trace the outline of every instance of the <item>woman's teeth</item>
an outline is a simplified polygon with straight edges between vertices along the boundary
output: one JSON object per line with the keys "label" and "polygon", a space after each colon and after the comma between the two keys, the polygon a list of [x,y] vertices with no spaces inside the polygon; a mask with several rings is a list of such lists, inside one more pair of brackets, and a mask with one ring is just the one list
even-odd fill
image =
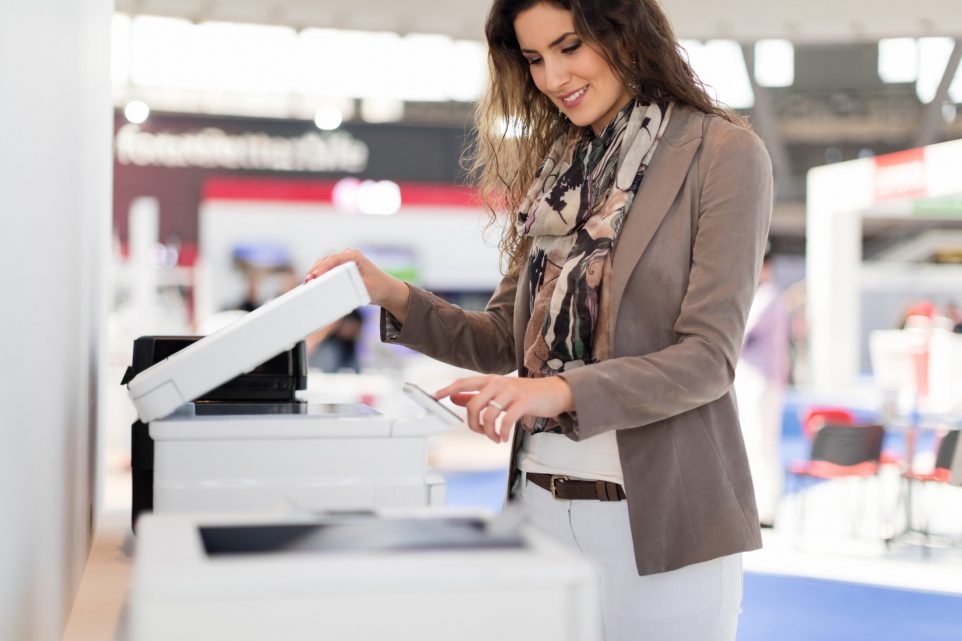
{"label": "woman's teeth", "polygon": [[574,93],[562,99],[562,101],[566,106],[570,106],[572,104],[576,102],[583,96],[587,89],[587,86],[586,86]]}

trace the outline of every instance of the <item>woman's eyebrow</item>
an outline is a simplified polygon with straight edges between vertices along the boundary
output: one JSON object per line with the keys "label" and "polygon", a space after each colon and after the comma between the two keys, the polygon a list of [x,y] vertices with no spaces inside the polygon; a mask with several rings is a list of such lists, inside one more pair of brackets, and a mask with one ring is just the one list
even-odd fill
{"label": "woman's eyebrow", "polygon": [[[559,45],[567,37],[572,35],[576,35],[575,32],[566,32],[550,43],[549,42],[548,48],[550,48]],[[522,53],[537,53],[537,51],[528,49],[521,48]]]}

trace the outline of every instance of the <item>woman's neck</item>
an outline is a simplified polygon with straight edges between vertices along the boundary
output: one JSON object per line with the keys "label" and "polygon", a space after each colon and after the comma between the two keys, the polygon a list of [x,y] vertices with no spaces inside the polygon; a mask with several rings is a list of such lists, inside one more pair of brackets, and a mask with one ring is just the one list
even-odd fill
{"label": "woman's neck", "polygon": [[601,119],[595,123],[591,124],[590,128],[595,137],[599,137],[602,133],[617,117],[634,99],[631,95],[625,95],[623,100],[618,103],[618,107],[614,109],[603,120],[603,124]]}

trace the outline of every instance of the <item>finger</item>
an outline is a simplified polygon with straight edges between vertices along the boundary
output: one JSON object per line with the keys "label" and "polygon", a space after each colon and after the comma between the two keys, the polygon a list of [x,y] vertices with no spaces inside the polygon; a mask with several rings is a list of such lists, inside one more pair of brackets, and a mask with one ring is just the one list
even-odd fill
{"label": "finger", "polygon": [[[487,424],[483,419],[481,413],[489,409],[489,400],[495,396],[502,386],[501,381],[499,377],[487,377],[486,385],[485,383],[468,403],[466,407],[468,413],[469,421],[474,421],[479,431],[484,433],[493,439],[494,431],[494,426],[493,422]],[[495,412],[496,417],[499,412]]]}
{"label": "finger", "polygon": [[515,403],[505,411],[501,419],[501,427],[500,434],[501,442],[506,442],[510,439],[511,432],[515,425],[521,418],[523,414],[518,403]]}
{"label": "finger", "polygon": [[465,407],[469,401],[473,399],[476,393],[458,393],[450,395],[450,400],[455,404],[462,407]]}
{"label": "finger", "polygon": [[322,258],[315,262],[305,275],[305,283],[316,278],[340,264],[340,258],[339,254],[334,254]]}
{"label": "finger", "polygon": [[485,435],[495,443],[499,442],[499,436],[497,432],[497,419],[504,412],[489,403],[485,407],[481,414],[481,422]]}
{"label": "finger", "polygon": [[501,422],[501,429],[504,430],[504,414],[510,409],[518,395],[518,391],[513,385],[506,385],[486,404],[484,412],[482,416],[482,421],[485,431],[494,442],[501,442],[503,437],[499,433],[497,420],[500,416]]}
{"label": "finger", "polygon": [[472,425],[469,419],[466,417],[464,422],[466,423],[470,431],[474,432],[483,436],[484,434],[483,430],[480,426],[476,424]]}
{"label": "finger", "polygon": [[336,267],[347,262],[358,262],[358,251],[351,249],[346,249],[318,260],[307,273],[305,277],[305,282],[314,279]]}
{"label": "finger", "polygon": [[449,385],[435,392],[433,395],[436,400],[440,400],[453,394],[468,392],[478,392],[493,377],[487,376],[477,376],[458,379]]}
{"label": "finger", "polygon": [[467,417],[467,421],[470,428],[474,431],[483,434],[485,433],[484,427],[481,421],[480,413],[485,407],[486,401],[480,400],[480,394],[474,394],[473,396],[465,406]]}
{"label": "finger", "polygon": [[515,421],[511,420],[507,420],[503,415],[502,417],[499,432],[499,442],[504,443],[508,442],[511,438],[512,431]]}

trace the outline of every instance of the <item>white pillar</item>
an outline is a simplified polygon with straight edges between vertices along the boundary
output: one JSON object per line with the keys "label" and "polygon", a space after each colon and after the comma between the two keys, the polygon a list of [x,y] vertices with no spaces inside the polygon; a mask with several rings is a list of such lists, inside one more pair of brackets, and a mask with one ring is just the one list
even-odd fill
{"label": "white pillar", "polygon": [[0,640],[49,641],[59,640],[85,560],[94,510],[94,445],[99,408],[106,263],[109,253],[112,117],[109,49],[113,3],[109,0],[34,0],[4,4],[0,14],[0,80],[4,89],[0,117],[0,347],[0,627]]}
{"label": "white pillar", "polygon": [[137,337],[146,334],[150,325],[150,319],[154,318],[156,310],[158,274],[154,252],[158,241],[159,231],[159,203],[155,197],[139,197],[132,201],[128,217],[128,221],[131,276],[130,283],[133,306],[133,335]]}
{"label": "white pillar", "polygon": [[871,160],[859,160],[811,169],[808,175],[806,226],[806,299],[809,336],[809,353],[813,387],[829,391],[841,391],[853,384],[859,372],[860,350],[860,286],[862,227],[862,211],[873,203],[874,165]]}

